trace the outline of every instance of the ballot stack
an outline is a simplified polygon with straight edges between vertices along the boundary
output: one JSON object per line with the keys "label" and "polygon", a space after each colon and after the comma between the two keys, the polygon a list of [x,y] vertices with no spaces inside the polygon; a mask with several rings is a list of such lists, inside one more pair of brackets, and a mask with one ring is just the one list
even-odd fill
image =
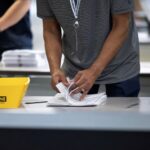
{"label": "ballot stack", "polygon": [[11,67],[11,66],[16,67],[22,66],[25,67],[38,67],[45,66],[47,62],[46,63],[46,59],[45,52],[44,51],[36,50],[7,50],[9,51],[5,51],[2,55],[2,63],[4,66]]}

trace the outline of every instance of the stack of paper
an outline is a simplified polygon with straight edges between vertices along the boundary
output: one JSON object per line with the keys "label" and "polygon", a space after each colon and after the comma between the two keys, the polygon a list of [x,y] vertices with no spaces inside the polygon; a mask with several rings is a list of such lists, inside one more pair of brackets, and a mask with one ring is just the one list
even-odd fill
{"label": "stack of paper", "polygon": [[62,84],[64,83],[60,83],[56,85],[56,86],[60,92],[61,93],[56,94],[53,98],[53,100],[50,100],[48,104],[48,106],[58,106],[56,105],[61,106],[61,105],[68,106],[96,106],[101,104],[106,101],[107,97],[105,93],[93,94],[88,95],[82,100],[80,100],[81,94],[81,93],[76,94],[72,95],[70,91],[69,93],[69,88],[67,88],[67,87]]}
{"label": "stack of paper", "polygon": [[2,63],[6,66],[14,66],[19,67],[17,66],[31,67],[35,67],[44,66],[46,63],[46,58],[44,56],[44,51],[32,50],[11,50],[4,52],[2,56]]}

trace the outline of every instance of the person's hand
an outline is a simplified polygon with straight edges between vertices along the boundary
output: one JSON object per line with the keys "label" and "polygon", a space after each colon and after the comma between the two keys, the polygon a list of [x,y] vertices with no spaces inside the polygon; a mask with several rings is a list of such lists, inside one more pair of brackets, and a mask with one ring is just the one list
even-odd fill
{"label": "person's hand", "polygon": [[90,90],[94,84],[96,79],[97,79],[97,78],[99,74],[95,72],[91,69],[85,69],[87,70],[80,71],[78,72],[74,79],[74,80],[76,87],[78,87],[77,89],[73,94],[81,92],[82,93],[82,97],[81,95],[80,100],[83,100]]}
{"label": "person's hand", "polygon": [[58,70],[52,74],[51,85],[54,90],[58,92],[59,92],[57,88],[56,89],[56,85],[60,82],[61,82],[66,86],[70,85],[69,84],[67,80],[64,72],[60,69]]}

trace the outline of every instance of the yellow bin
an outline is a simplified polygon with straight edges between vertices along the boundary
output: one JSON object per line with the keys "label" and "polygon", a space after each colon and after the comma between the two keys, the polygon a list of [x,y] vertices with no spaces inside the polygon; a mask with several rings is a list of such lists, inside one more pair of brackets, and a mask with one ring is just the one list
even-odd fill
{"label": "yellow bin", "polygon": [[23,77],[19,78],[0,78],[0,108],[17,108],[19,107],[24,96],[26,92],[30,82],[30,78],[25,77],[21,78]]}

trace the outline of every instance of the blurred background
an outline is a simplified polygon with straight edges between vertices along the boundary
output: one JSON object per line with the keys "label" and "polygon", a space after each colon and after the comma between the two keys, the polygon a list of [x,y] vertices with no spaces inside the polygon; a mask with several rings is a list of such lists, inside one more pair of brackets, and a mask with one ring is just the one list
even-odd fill
{"label": "blurred background", "polygon": [[36,7],[36,1],[34,0],[32,0],[31,9],[30,8],[31,20],[32,25],[33,39],[33,43],[34,49],[40,50],[44,50],[44,45],[43,38],[42,34],[43,36],[42,21],[39,17],[38,19],[36,12],[37,14]]}

